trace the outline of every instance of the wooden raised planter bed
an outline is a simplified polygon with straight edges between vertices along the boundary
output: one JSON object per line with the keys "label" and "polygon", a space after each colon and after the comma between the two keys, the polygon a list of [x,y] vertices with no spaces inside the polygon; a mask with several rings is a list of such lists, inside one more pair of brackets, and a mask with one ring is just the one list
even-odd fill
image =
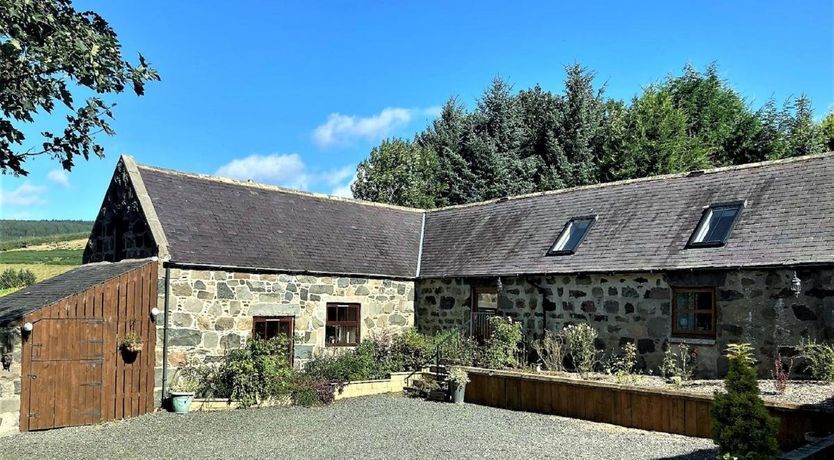
{"label": "wooden raised planter bed", "polygon": [[[398,373],[393,373],[389,379],[348,382],[336,390],[335,395],[336,400],[373,395],[391,393],[401,393],[406,383],[406,378],[413,373],[407,372],[402,372]],[[240,404],[236,401],[230,401],[226,399],[195,399],[191,403],[191,411],[213,411],[237,409]],[[289,406],[292,403],[288,400],[282,401],[271,401],[257,407]]]}
{"label": "wooden raised planter bed", "polygon": [[[678,391],[653,389],[603,382],[577,380],[554,376],[466,367],[472,382],[466,386],[465,402],[501,408],[557,415],[635,428],[706,438],[710,438],[712,397]],[[779,442],[782,449],[790,449],[803,444],[806,431],[834,431],[834,410],[808,405],[765,402],[769,412],[780,418]]]}

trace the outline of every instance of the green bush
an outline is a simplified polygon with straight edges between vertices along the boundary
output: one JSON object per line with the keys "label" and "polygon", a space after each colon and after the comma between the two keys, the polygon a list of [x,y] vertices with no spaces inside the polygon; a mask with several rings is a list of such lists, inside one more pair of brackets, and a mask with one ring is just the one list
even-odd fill
{"label": "green bush", "polygon": [[36,279],[35,275],[31,270],[25,269],[16,270],[12,268],[6,268],[0,275],[0,289],[5,289],[23,287],[29,286],[35,283]]}
{"label": "green bush", "polygon": [[417,370],[427,363],[431,359],[434,349],[434,342],[431,337],[420,333],[413,329],[407,329],[394,339],[391,348],[391,361],[398,363],[401,368],[405,370]]}
{"label": "green bush", "polygon": [[720,453],[752,460],[775,458],[778,451],[776,437],[778,429],[778,420],[769,414],[760,396],[755,369],[753,368],[752,347],[748,344],[731,344],[728,348],[729,368],[725,381],[725,392],[716,392],[712,409],[712,438],[719,447]]}
{"label": "green bush", "polygon": [[304,368],[304,373],[307,377],[317,380],[323,380],[333,382],[342,382],[381,379],[390,377],[390,373],[397,370],[395,363],[378,350],[377,343],[372,340],[365,340],[354,349],[334,354],[322,354],[306,364]]}
{"label": "green bush", "polygon": [[293,404],[308,407],[330,404],[335,399],[335,391],[334,384],[325,380],[318,380],[303,376],[299,376],[296,381],[292,393]]}
{"label": "green bush", "polygon": [[472,366],[476,361],[478,353],[478,348],[477,341],[473,338],[464,334],[457,330],[439,332],[432,338],[433,348],[438,350],[443,361],[443,363],[464,366]]}
{"label": "green bush", "polygon": [[541,362],[548,371],[564,371],[564,362],[567,352],[564,337],[560,334],[547,330],[542,338],[533,341],[532,348],[537,354]]}
{"label": "green bush", "polygon": [[599,361],[599,357],[600,353],[596,350],[594,342],[598,335],[597,331],[589,325],[584,323],[574,325],[569,325],[563,329],[561,333],[564,339],[568,354],[575,369],[585,379],[589,373],[593,372]]}
{"label": "green bush", "polygon": [[492,332],[490,338],[486,341],[486,345],[478,357],[480,366],[495,369],[516,368],[520,366],[520,361],[518,357],[518,348],[523,338],[520,322],[514,322],[511,318],[507,317],[494,316],[489,318],[490,327]]}
{"label": "green bush", "polygon": [[805,360],[805,367],[810,375],[815,379],[830,382],[834,382],[834,346],[823,343],[818,343],[813,340],[803,340],[797,348],[799,355]]}
{"label": "green bush", "polygon": [[271,398],[277,398],[290,395],[293,389],[295,374],[288,361],[288,340],[282,336],[268,340],[250,340],[244,348],[232,350],[227,353],[217,372],[218,381],[213,386],[220,392],[220,396],[239,401],[241,407],[249,407]]}

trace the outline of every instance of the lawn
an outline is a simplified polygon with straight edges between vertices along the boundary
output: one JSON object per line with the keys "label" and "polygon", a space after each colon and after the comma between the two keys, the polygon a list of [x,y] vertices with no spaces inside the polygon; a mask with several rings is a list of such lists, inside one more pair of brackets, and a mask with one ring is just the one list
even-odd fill
{"label": "lawn", "polygon": [[83,249],[61,249],[57,250],[13,250],[0,252],[0,265],[19,264],[67,265],[72,266],[81,264],[83,253]]}
{"label": "lawn", "polygon": [[357,458],[370,459],[395,458],[477,458],[650,459],[669,458],[688,460],[714,459],[716,452],[710,440],[638,430],[560,417],[498,409],[468,404],[459,406],[394,396],[377,396],[342,400],[329,406],[314,408],[293,407],[252,409],[182,415],[159,413],[107,424],[19,434],[0,439],[0,458],[55,458],[66,459],[137,458],[301,458],[309,459]]}

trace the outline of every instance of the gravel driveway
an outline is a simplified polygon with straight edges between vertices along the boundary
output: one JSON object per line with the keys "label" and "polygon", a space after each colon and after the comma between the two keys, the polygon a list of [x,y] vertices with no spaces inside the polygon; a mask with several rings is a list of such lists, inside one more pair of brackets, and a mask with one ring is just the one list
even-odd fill
{"label": "gravel driveway", "polygon": [[182,415],[159,413],[107,424],[19,434],[0,438],[0,458],[112,459],[117,458],[364,458],[478,458],[643,459],[712,459],[715,455],[714,445],[708,440],[624,428],[566,418],[497,409],[467,404],[459,406],[394,396],[377,396],[338,401],[331,406],[318,408],[268,408]]}

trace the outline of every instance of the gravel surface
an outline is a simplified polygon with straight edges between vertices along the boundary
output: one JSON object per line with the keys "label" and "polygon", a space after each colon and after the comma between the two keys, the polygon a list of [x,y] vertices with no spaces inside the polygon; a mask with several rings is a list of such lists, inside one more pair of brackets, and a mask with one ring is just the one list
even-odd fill
{"label": "gravel surface", "polygon": [[340,458],[464,458],[667,459],[686,460],[713,459],[716,453],[710,440],[638,430],[559,417],[511,411],[467,404],[459,406],[394,396],[377,396],[338,401],[330,406],[318,408],[266,408],[182,415],[159,413],[107,424],[19,434],[0,438],[0,458],[110,459],[115,458]]}
{"label": "gravel surface", "polygon": [[[834,384],[820,381],[802,380],[792,380],[788,382],[786,390],[782,395],[775,391],[774,380],[765,380],[759,379],[759,386],[762,398],[767,401],[803,404],[811,404],[834,409]],[[638,375],[632,383],[625,384],[642,388],[657,388],[712,395],[715,391],[724,389],[723,380],[694,380],[685,382],[678,386],[668,383],[662,378],[658,376]],[[598,373],[594,373],[589,376],[591,380],[613,383],[618,383],[615,376]],[[547,374],[574,379],[581,379],[577,373],[567,372],[546,372]]]}

